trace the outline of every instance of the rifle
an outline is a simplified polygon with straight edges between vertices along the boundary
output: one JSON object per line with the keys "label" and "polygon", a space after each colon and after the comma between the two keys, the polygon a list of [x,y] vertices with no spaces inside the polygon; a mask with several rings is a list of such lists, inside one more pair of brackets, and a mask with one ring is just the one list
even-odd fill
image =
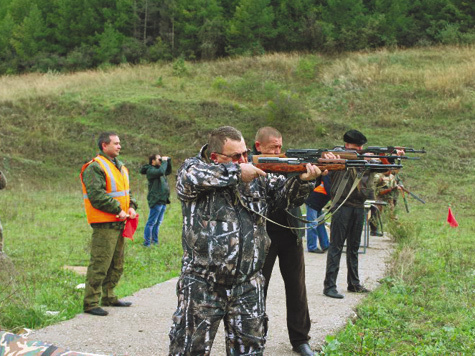
{"label": "rifle", "polygon": [[[298,158],[312,158],[314,159],[321,158],[324,153],[332,153],[336,155],[343,159],[355,160],[368,159],[374,159],[381,158],[381,156],[369,155],[361,151],[353,150],[347,150],[340,146],[338,146],[337,149],[332,150],[322,149],[291,149],[287,150],[285,156],[291,158],[289,157]],[[421,158],[415,157],[392,155],[388,155],[384,154],[383,158],[390,159],[398,159],[417,160]]]}
{"label": "rifle", "polygon": [[[388,146],[384,147],[376,146],[369,146],[361,150],[357,150],[357,152],[361,154],[368,153],[373,153],[378,155],[383,154],[390,154],[394,153],[398,150],[404,150],[407,154],[407,152],[412,153],[426,153],[426,150],[423,148],[419,150],[420,149],[415,149],[411,147],[397,146]],[[343,148],[342,146],[338,146],[339,148]]]}
{"label": "rifle", "polygon": [[322,171],[327,170],[332,171],[343,170],[353,168],[360,170],[367,170],[379,172],[385,172],[391,169],[399,169],[403,166],[399,164],[386,164],[372,163],[366,160],[331,159],[309,157],[287,157],[284,155],[253,155],[253,163],[256,167],[261,169],[266,172],[273,173],[303,173],[307,171],[306,164],[309,163],[316,165]]}
{"label": "rifle", "polygon": [[406,192],[407,193],[415,199],[424,204],[426,203],[426,202],[415,194],[411,192],[407,189],[404,186],[401,179],[400,179],[398,175],[396,175],[396,179],[397,187],[400,187],[402,191]]}

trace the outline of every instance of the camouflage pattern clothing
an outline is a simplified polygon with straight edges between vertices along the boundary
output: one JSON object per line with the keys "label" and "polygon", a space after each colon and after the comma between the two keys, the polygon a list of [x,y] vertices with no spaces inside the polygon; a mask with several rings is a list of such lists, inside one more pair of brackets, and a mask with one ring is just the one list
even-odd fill
{"label": "camouflage pattern clothing", "polygon": [[31,340],[23,336],[3,331],[0,331],[0,356],[14,355],[17,356],[59,356],[100,356],[100,355],[88,353],[80,353],[57,347],[51,344],[39,341]]}
{"label": "camouflage pattern clothing", "polygon": [[[396,176],[392,173],[387,174],[383,173],[376,173],[374,179],[374,186],[375,194],[378,200],[386,201],[392,210],[396,205],[399,193],[397,186]],[[390,188],[391,192],[387,192]],[[380,194],[385,193],[387,194]]]}
{"label": "camouflage pattern clothing", "polygon": [[[101,304],[106,306],[112,304],[118,300],[114,293],[114,289],[118,283],[123,272],[124,258],[124,240],[122,233],[126,222],[122,222],[96,223],[90,224],[93,229],[91,247],[91,257],[87,272],[86,280],[85,295],[83,305],[85,311],[98,307],[102,295]],[[89,199],[95,208],[113,214],[119,214],[121,210],[120,203],[105,193],[106,185],[106,179],[105,174],[99,163],[93,162],[87,167],[83,173],[83,179]],[[123,163],[117,159],[111,160],[120,171]],[[130,206],[136,209],[138,204],[131,196],[130,201]],[[100,152],[101,155],[108,158],[106,154]]]}
{"label": "camouflage pattern clothing", "polygon": [[183,224],[182,244],[183,248],[182,274],[177,285],[178,307],[173,316],[173,323],[170,333],[170,355],[208,355],[220,320],[225,320],[227,355],[262,355],[265,341],[264,330],[266,319],[263,289],[264,285],[261,271],[270,242],[266,230],[266,217],[269,208],[282,208],[300,206],[314,186],[313,182],[303,182],[297,176],[286,180],[284,176],[259,177],[248,183],[241,182],[241,165],[232,163],[214,164],[206,157],[206,145],[197,156],[186,160],[177,174],[177,192],[182,204]]}
{"label": "camouflage pattern clothing", "polygon": [[[0,171],[0,190],[5,188],[7,183],[5,175]],[[0,253],[4,252],[3,251],[3,228],[0,219]]]}

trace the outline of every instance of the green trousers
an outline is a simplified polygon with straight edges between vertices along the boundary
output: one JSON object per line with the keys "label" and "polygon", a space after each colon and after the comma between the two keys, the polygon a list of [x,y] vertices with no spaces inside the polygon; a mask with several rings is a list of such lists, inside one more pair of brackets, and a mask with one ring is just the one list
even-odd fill
{"label": "green trousers", "polygon": [[91,247],[91,256],[89,265],[87,271],[84,301],[84,310],[86,311],[98,307],[102,295],[101,305],[110,305],[118,300],[114,293],[114,289],[118,283],[123,272],[124,260],[124,239],[122,236],[122,230],[107,228],[93,228]]}

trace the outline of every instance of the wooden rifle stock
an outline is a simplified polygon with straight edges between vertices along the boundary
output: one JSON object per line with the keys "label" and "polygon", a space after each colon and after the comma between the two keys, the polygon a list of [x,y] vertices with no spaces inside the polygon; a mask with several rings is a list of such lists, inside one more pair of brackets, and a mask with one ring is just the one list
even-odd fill
{"label": "wooden rifle stock", "polygon": [[[281,163],[255,163],[254,165],[258,168],[266,172],[271,173],[303,173],[307,172],[306,164],[293,165]],[[322,172],[326,170],[331,171],[343,170],[347,168],[345,164],[325,164],[323,165],[317,164],[317,166]]]}
{"label": "wooden rifle stock", "polygon": [[[303,173],[307,172],[306,163],[299,163],[296,159],[295,164],[287,162],[279,162],[278,159],[280,158],[287,159],[282,155],[267,155],[263,156],[255,155],[253,158],[253,164],[258,168],[266,172],[271,173]],[[316,165],[322,172],[326,170],[333,171],[342,170],[346,169],[346,159],[318,159]],[[276,158],[276,162],[259,162],[259,157],[272,158]],[[290,159],[289,162],[295,162]]]}

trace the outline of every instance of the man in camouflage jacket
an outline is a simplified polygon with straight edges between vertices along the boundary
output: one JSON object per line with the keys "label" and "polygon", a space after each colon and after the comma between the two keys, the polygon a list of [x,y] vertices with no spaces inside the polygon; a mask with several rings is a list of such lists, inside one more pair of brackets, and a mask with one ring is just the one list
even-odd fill
{"label": "man in camouflage jacket", "polygon": [[182,243],[183,247],[182,272],[177,285],[178,306],[173,316],[173,323],[170,333],[170,355],[209,355],[221,318],[225,324],[227,355],[262,355],[264,348],[266,319],[264,297],[264,280],[261,272],[269,242],[265,219],[268,209],[275,207],[289,207],[301,205],[314,186],[314,181],[321,173],[317,166],[307,165],[307,172],[289,179],[279,176],[268,178],[263,171],[246,162],[248,151],[241,133],[232,127],[227,126],[212,130],[208,142],[198,156],[185,160],[177,175],[177,194],[182,203],[183,225]]}
{"label": "man in camouflage jacket", "polygon": [[[0,190],[5,188],[7,183],[5,175],[0,171]],[[3,228],[0,220],[0,254],[3,253]]]}

